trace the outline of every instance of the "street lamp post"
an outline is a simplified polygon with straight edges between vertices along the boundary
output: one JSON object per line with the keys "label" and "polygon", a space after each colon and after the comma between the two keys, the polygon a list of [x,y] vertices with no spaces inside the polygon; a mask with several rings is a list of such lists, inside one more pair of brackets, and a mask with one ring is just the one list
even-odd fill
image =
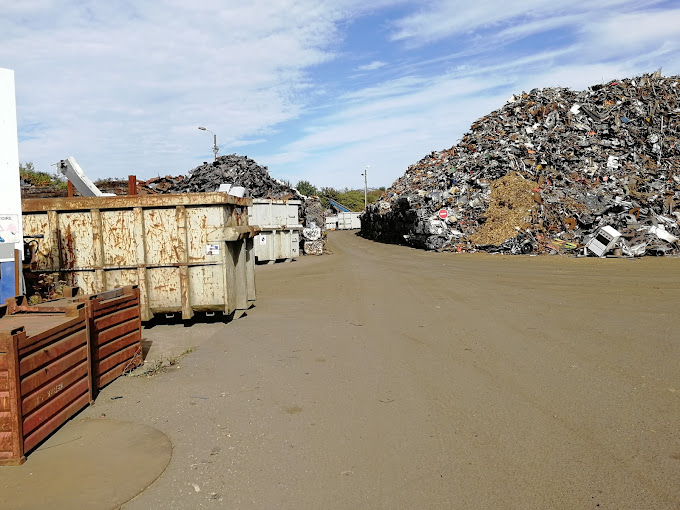
{"label": "street lamp post", "polygon": [[367,206],[367,171],[370,167],[368,164],[365,168],[364,173],[360,174],[365,177],[364,178],[365,184],[364,189],[365,207],[366,210]]}
{"label": "street lamp post", "polygon": [[207,131],[213,134],[213,148],[215,162],[217,160],[218,154],[219,149],[217,143],[216,134],[210,130],[203,126],[199,126],[198,129],[203,131]]}

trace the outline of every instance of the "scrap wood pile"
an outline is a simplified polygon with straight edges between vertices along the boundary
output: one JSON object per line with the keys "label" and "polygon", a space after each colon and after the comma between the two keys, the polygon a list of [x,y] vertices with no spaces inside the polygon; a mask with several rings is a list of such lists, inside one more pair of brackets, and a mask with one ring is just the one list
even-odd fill
{"label": "scrap wood pile", "polygon": [[616,234],[608,249],[618,248],[625,256],[680,254],[680,77],[661,77],[660,73],[590,87],[580,92],[562,88],[536,89],[511,98],[505,106],[477,120],[457,145],[448,150],[433,152],[408,169],[383,196],[362,215],[362,236],[385,242],[404,243],[429,250],[519,253],[577,253],[595,240],[604,229]]}

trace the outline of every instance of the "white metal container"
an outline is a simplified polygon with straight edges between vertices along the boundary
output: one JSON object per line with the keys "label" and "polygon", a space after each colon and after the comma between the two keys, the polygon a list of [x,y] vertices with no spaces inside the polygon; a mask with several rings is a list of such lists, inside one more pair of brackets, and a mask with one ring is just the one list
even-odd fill
{"label": "white metal container", "polygon": [[246,211],[252,200],[217,192],[85,198],[31,199],[23,200],[23,224],[25,237],[37,241],[39,247],[27,276],[39,277],[40,273],[57,272],[71,285],[80,287],[84,294],[93,294],[128,285],[139,285],[143,320],[149,320],[154,313],[181,312],[184,319],[192,318],[194,311],[222,311],[228,314],[248,308],[255,297],[253,238],[259,231],[256,226],[249,225]]}
{"label": "white metal container", "polygon": [[286,227],[295,227],[299,226],[298,209],[302,202],[299,200],[283,200],[254,198],[252,207],[248,210],[250,224],[257,225],[267,230],[280,229]]}
{"label": "white metal container", "polygon": [[279,260],[291,260],[299,256],[300,242],[300,231],[303,227],[299,223],[298,208],[301,204],[301,200],[283,200],[255,198],[252,206],[249,210],[249,223],[257,225],[261,230],[254,243],[254,252],[257,262],[267,262]]}
{"label": "white metal container", "polygon": [[338,226],[338,216],[327,216],[325,219],[325,229],[328,230],[336,230]]}
{"label": "white metal container", "polygon": [[338,230],[345,230],[360,229],[361,227],[360,214],[362,213],[356,212],[338,212]]}
{"label": "white metal container", "polygon": [[256,236],[254,249],[256,260],[259,262],[294,259],[299,256],[300,237],[298,229],[277,229],[279,230],[262,231]]}

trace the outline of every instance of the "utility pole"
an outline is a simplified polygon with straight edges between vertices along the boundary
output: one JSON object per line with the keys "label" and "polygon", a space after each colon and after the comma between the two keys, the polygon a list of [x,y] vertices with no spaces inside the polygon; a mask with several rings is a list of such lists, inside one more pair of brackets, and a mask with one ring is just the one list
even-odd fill
{"label": "utility pole", "polygon": [[364,188],[365,208],[366,210],[367,206],[367,171],[370,167],[368,164],[365,168],[364,173],[360,174],[363,176],[364,176],[364,184],[365,184]]}
{"label": "utility pole", "polygon": [[218,153],[219,149],[217,143],[216,134],[203,126],[199,126],[198,129],[200,130],[207,131],[213,134],[213,145],[214,159],[216,162],[218,155]]}

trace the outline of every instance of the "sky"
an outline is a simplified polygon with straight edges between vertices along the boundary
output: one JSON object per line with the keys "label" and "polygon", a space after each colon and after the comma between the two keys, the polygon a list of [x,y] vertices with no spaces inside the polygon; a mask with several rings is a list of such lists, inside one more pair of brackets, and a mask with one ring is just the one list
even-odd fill
{"label": "sky", "polygon": [[680,1],[632,0],[474,0],[371,0],[194,0],[0,0],[0,66],[15,70],[20,161],[33,162],[37,170],[54,173],[56,161],[73,155],[90,179],[180,175],[213,158],[211,132],[198,130],[202,125],[216,135],[220,154],[243,154],[268,167],[271,176],[294,184],[304,179],[319,187],[363,189],[365,169],[369,187],[388,187],[414,163],[431,152],[454,146],[476,119],[504,105],[512,94],[537,88],[560,86],[579,90],[595,84],[661,70],[664,76],[680,75]]}

